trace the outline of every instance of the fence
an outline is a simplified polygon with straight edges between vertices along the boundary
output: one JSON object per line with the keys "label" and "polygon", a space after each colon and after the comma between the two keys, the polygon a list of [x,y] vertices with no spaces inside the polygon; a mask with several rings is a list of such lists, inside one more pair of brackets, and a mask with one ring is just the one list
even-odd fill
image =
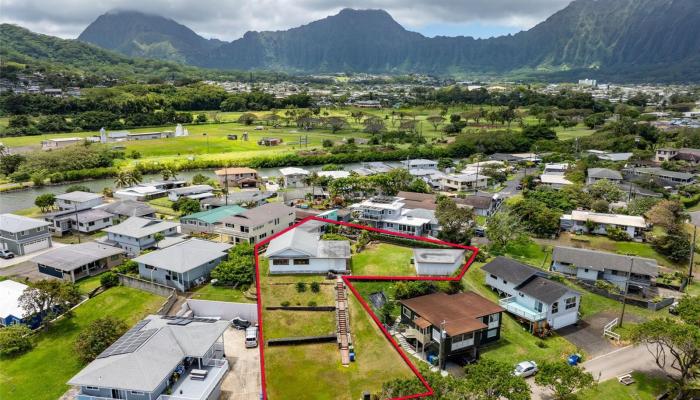
{"label": "fence", "polygon": [[[668,306],[673,303],[674,299],[672,298],[664,298],[657,302],[649,300],[642,300],[626,297],[626,303],[656,311]],[[620,294],[611,293],[606,290],[599,288],[592,284],[582,280],[574,280],[580,285],[589,291],[602,296],[613,299],[617,301],[622,302],[625,297],[624,295]]]}
{"label": "fence", "polygon": [[618,343],[620,340],[620,334],[613,332],[614,327],[617,326],[619,319],[615,318],[607,324],[604,327],[603,331],[603,335],[610,338],[616,340]]}
{"label": "fence", "polygon": [[311,344],[318,343],[337,342],[337,335],[333,334],[316,336],[304,337],[295,337],[287,338],[271,339],[267,341],[267,346],[283,346],[288,345]]}
{"label": "fence", "polygon": [[219,317],[223,319],[230,320],[236,317],[242,318],[257,324],[257,305],[254,303],[240,303],[217,301],[208,300],[188,299],[183,308],[189,308],[196,317]]}
{"label": "fence", "polygon": [[267,310],[276,310],[297,311],[315,311],[328,312],[337,310],[335,306],[270,306],[264,308]]}

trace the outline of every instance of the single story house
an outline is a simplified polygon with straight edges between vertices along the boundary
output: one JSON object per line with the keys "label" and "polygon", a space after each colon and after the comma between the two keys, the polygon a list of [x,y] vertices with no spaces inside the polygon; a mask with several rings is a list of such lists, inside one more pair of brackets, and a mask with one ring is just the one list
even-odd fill
{"label": "single story house", "polygon": [[297,227],[273,239],[268,246],[264,256],[268,258],[270,273],[274,274],[293,273],[326,273],[330,271],[346,271],[348,267],[348,262],[351,256],[349,240],[321,240],[318,232],[309,231],[301,227]]}
{"label": "single story house", "polygon": [[623,179],[622,174],[618,171],[606,168],[589,168],[587,171],[587,179],[586,183],[590,185],[600,180],[604,179],[614,183],[621,183]]}
{"label": "single story house", "polygon": [[332,179],[335,179],[346,178],[350,176],[350,172],[348,171],[339,170],[337,171],[318,171],[317,174],[320,177]]}
{"label": "single story house", "polygon": [[137,255],[143,250],[155,247],[156,243],[155,235],[160,234],[164,236],[172,236],[177,234],[179,224],[175,222],[139,217],[130,217],[121,223],[104,229],[107,234],[106,239],[102,238],[103,243],[122,248],[127,251],[130,256]]}
{"label": "single story house", "polygon": [[448,276],[454,274],[465,262],[465,251],[461,249],[433,249],[413,248],[413,262],[418,275],[427,275]]}
{"label": "single story house", "polygon": [[94,242],[86,242],[84,243],[64,246],[50,250],[32,258],[31,261],[36,264],[39,272],[46,275],[73,282],[88,276],[92,276],[112,268],[121,264],[126,253],[123,249]]}
{"label": "single story house", "polygon": [[79,211],[66,210],[45,214],[44,219],[51,224],[50,229],[53,235],[61,237],[74,231],[86,234],[94,233],[112,225],[113,223],[113,215],[99,208]]}
{"label": "single story house", "polygon": [[57,138],[44,140],[41,142],[42,146],[42,150],[52,150],[66,147],[85,142],[85,138],[75,137],[69,137],[67,138]]}
{"label": "single story house", "polygon": [[27,217],[6,213],[0,215],[0,248],[4,250],[8,250],[19,256],[25,255],[37,251],[48,248],[52,246],[51,233],[49,229],[49,223],[45,221]]}
{"label": "single story house", "polygon": [[528,322],[532,333],[537,334],[546,329],[559,329],[577,323],[581,294],[561,283],[548,279],[549,275],[545,272],[505,257],[499,256],[482,267],[482,271],[486,274],[485,283],[504,297],[498,303],[507,311],[517,318]]}
{"label": "single story house", "polygon": [[145,201],[166,196],[167,192],[166,190],[152,185],[137,185],[132,187],[121,189],[114,192],[114,197],[118,199],[126,200]]}
{"label": "single story house", "polygon": [[473,292],[465,292],[449,295],[442,292],[438,292],[401,301],[401,323],[409,326],[402,334],[409,344],[415,348],[417,353],[426,356],[434,355],[440,357],[439,364],[442,369],[448,360],[466,356],[474,360],[478,358],[480,346],[496,341],[500,338],[501,321],[501,313],[505,310],[496,304]]}
{"label": "single story house", "polygon": [[437,169],[438,165],[437,161],[426,159],[413,159],[409,160],[401,161],[402,164],[409,169]]}
{"label": "single story house", "polygon": [[214,197],[201,200],[199,205],[204,209],[211,209],[227,205],[244,205],[247,207],[256,207],[265,204],[269,198],[277,196],[277,192],[254,190],[243,190],[245,191],[231,192],[221,197]]}
{"label": "single story house", "polygon": [[476,215],[483,216],[491,216],[498,208],[503,200],[498,194],[482,193],[481,192],[473,195],[468,195],[462,198],[455,198],[453,199],[458,206],[464,206],[471,207]]}
{"label": "single story house", "polygon": [[544,167],[543,174],[547,175],[564,175],[569,168],[569,164],[567,163],[546,163]]}
{"label": "single story house", "polygon": [[236,244],[241,242],[256,243],[285,229],[294,224],[295,218],[294,208],[290,207],[278,202],[279,203],[267,203],[255,208],[249,209],[235,215],[226,217],[220,221],[224,224],[214,231],[220,235],[222,241]]}
{"label": "single story house", "polygon": [[120,200],[98,206],[96,208],[107,212],[113,215],[113,221],[120,222],[130,217],[134,217],[155,218],[156,214],[155,209],[150,206],[146,203],[129,199],[125,200]]}
{"label": "single story house", "polygon": [[69,385],[78,387],[77,400],[112,399],[140,400],[174,398],[197,400],[219,399],[223,379],[230,368],[224,352],[224,333],[229,327],[230,321],[202,318],[190,318],[150,315],[135,325],[68,381]]}
{"label": "single story house", "polygon": [[66,193],[55,196],[56,204],[60,210],[80,211],[92,208],[98,206],[104,202],[103,195],[94,193],[79,191],[75,191]]}
{"label": "single story house", "polygon": [[194,238],[167,247],[163,249],[153,251],[132,259],[139,264],[139,273],[142,278],[174,288],[180,291],[187,291],[208,279],[210,273],[219,263],[228,257],[228,251],[233,245]]}
{"label": "single story house", "polygon": [[192,185],[191,186],[187,186],[168,190],[168,199],[172,201],[177,201],[182,197],[186,197],[195,199],[199,199],[211,197],[214,197],[213,191],[214,189],[211,185]]}
{"label": "single story house", "polygon": [[283,178],[283,186],[286,188],[298,188],[307,186],[307,179],[310,174],[311,173],[307,170],[295,167],[286,167],[279,170]]}
{"label": "single story house", "polygon": [[656,167],[638,167],[624,170],[624,173],[631,179],[642,177],[646,177],[653,180],[657,183],[661,185],[674,187],[679,185],[683,185],[691,183],[695,181],[695,175],[690,173],[684,172],[671,171]]}
{"label": "single story house", "polygon": [[228,206],[223,206],[187,215],[180,218],[181,228],[183,233],[213,233],[215,228],[221,226],[223,219],[230,216],[234,216],[246,211],[246,209],[237,205],[230,205]]}
{"label": "single story house", "polygon": [[232,167],[228,168],[223,168],[215,171],[217,178],[223,187],[256,187],[259,179],[258,172],[254,169],[246,167]]}
{"label": "single story house", "polygon": [[564,175],[554,174],[542,174],[539,178],[541,184],[547,186],[551,187],[555,189],[560,189],[565,186],[571,185],[574,183],[566,179]]}
{"label": "single story house", "polygon": [[606,235],[608,228],[619,228],[629,235],[631,239],[642,240],[642,232],[648,228],[644,217],[618,214],[597,213],[592,211],[574,210],[569,214],[562,215],[560,222],[561,229],[577,233],[586,233]]}
{"label": "single story house", "polygon": [[630,290],[644,292],[654,284],[659,272],[659,268],[656,260],[647,258],[616,254],[592,250],[562,246],[555,246],[552,256],[551,270],[575,277],[582,280],[594,282],[598,280],[603,280],[615,284],[623,291],[627,285]]}
{"label": "single story house", "polygon": [[21,306],[19,302],[20,297],[28,286],[10,279],[0,281],[0,326],[7,326],[15,324],[28,322],[25,319],[27,314]]}

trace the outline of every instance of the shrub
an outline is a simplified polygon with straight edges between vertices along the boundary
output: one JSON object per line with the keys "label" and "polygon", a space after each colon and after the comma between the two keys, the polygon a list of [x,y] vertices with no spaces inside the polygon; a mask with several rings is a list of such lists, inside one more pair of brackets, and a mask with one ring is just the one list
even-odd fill
{"label": "shrub", "polygon": [[315,307],[317,306],[317,302],[315,301],[310,301],[306,304],[310,307]]}
{"label": "shrub", "polygon": [[631,240],[631,238],[627,232],[626,232],[620,228],[611,226],[606,227],[607,236],[611,239],[617,241],[627,241]]}
{"label": "shrub", "polygon": [[320,291],[320,286],[319,282],[313,282],[310,284],[310,288],[313,293],[319,293]]}
{"label": "shrub", "polygon": [[297,282],[296,284],[296,288],[297,292],[301,293],[306,292],[307,288],[307,286],[305,282]]}
{"label": "shrub", "polygon": [[32,348],[32,344],[30,339],[31,331],[27,326],[19,324],[14,324],[7,327],[0,329],[0,356],[14,356],[25,352]]}
{"label": "shrub", "polygon": [[110,316],[101,318],[95,320],[84,330],[79,334],[74,344],[74,350],[80,361],[86,363],[93,360],[103,351],[123,334],[127,329],[126,324],[121,320]]}
{"label": "shrub", "polygon": [[290,302],[288,301],[284,301],[280,303],[282,307],[288,307],[290,304]]}
{"label": "shrub", "polygon": [[117,274],[111,271],[109,271],[101,275],[100,279],[100,283],[104,288],[108,288],[116,286],[119,284],[119,278]]}
{"label": "shrub", "polygon": [[544,341],[540,340],[536,342],[536,346],[543,349],[548,347],[546,343]]}
{"label": "shrub", "polygon": [[128,260],[123,263],[123,264],[119,266],[114,269],[117,273],[126,274],[134,274],[138,273],[138,263],[132,260]]}

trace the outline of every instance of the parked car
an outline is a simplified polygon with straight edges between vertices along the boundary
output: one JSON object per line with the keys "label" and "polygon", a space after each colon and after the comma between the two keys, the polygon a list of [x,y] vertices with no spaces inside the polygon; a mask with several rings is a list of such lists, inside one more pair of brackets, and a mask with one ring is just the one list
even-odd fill
{"label": "parked car", "polygon": [[0,258],[7,259],[11,259],[15,257],[14,253],[8,250],[0,250]]}
{"label": "parked car", "polygon": [[251,326],[251,322],[245,319],[238,317],[236,317],[231,320],[231,326],[239,330],[244,330],[250,327]]}
{"label": "parked car", "polygon": [[246,348],[253,348],[258,346],[258,330],[257,326],[253,326],[246,328],[245,343]]}
{"label": "parked car", "polygon": [[524,361],[516,365],[513,375],[525,378],[537,374],[538,370],[537,364],[533,361]]}

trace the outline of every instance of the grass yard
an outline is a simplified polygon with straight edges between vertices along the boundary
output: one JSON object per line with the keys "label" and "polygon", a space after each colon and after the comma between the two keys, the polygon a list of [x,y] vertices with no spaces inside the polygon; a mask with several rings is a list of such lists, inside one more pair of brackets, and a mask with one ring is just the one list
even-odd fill
{"label": "grass yard", "polygon": [[596,386],[577,393],[576,397],[578,400],[619,399],[655,400],[657,396],[664,392],[668,384],[668,380],[661,377],[648,375],[638,372],[633,372],[632,375],[636,382],[628,386],[622,385],[615,379],[602,382]]}
{"label": "grass yard", "polygon": [[413,249],[408,247],[399,246],[386,243],[373,243],[360,253],[352,256],[352,269],[353,275],[363,276],[365,275],[388,276],[415,276],[416,272],[414,267],[410,262],[413,255]]}
{"label": "grass yard", "polygon": [[195,289],[191,297],[192,299],[207,300],[232,302],[247,303],[254,303],[255,301],[244,296],[244,292],[242,290],[219,286],[215,286],[208,282],[207,284]]}
{"label": "grass yard", "polygon": [[47,331],[38,333],[34,341],[34,348],[20,357],[0,359],[0,398],[18,400],[53,400],[61,396],[68,388],[66,382],[83,367],[73,351],[73,344],[78,334],[97,318],[107,315],[122,319],[130,326],[147,314],[155,312],[163,302],[164,298],[146,292],[124,287],[115,287],[87,301],[76,309],[72,318],[60,320]]}
{"label": "grass yard", "polygon": [[76,284],[80,289],[81,293],[87,294],[89,293],[101,285],[100,280],[102,274],[97,274],[99,275],[92,276],[79,280]]}
{"label": "grass yard", "polygon": [[590,129],[583,124],[579,124],[572,128],[564,128],[560,126],[555,128],[554,129],[557,134],[557,138],[560,140],[568,140],[588,136],[596,132],[594,130]]}
{"label": "grass yard", "polygon": [[335,312],[329,311],[297,311],[275,310],[265,310],[263,318],[264,326],[264,334],[266,339],[292,337],[316,336],[323,335],[334,334],[336,329],[336,316]]}
{"label": "grass yard", "polygon": [[551,250],[550,246],[539,244],[530,240],[528,243],[517,243],[513,242],[508,244],[505,249],[508,256],[521,262],[542,268],[548,260]]}

